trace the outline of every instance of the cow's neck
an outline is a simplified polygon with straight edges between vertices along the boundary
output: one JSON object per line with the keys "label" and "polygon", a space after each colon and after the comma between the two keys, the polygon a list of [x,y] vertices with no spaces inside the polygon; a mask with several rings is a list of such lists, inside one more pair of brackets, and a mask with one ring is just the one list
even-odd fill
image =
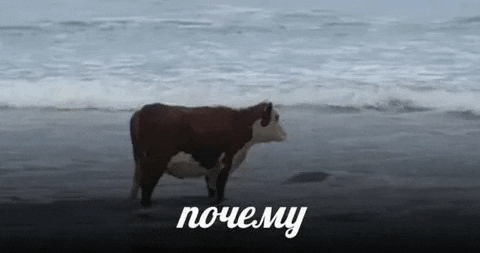
{"label": "cow's neck", "polygon": [[265,106],[263,103],[257,105],[243,109],[239,111],[240,116],[239,118],[245,123],[249,125],[247,126],[252,126],[255,121],[261,117]]}

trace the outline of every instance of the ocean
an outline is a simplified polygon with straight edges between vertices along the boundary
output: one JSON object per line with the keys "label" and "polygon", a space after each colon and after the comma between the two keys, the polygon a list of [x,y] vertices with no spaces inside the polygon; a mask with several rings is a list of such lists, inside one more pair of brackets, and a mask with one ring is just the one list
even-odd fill
{"label": "ocean", "polygon": [[310,104],[362,108],[387,108],[408,107],[447,111],[463,111],[480,112],[479,95],[480,29],[479,4],[471,1],[444,1],[440,3],[429,1],[383,2],[361,1],[284,1],[180,1],[176,2],[151,0],[133,1],[25,1],[2,1],[0,27],[0,106],[11,108],[97,108],[113,110],[135,109],[146,103],[155,102],[189,105],[227,105],[238,106],[268,100],[284,105]]}

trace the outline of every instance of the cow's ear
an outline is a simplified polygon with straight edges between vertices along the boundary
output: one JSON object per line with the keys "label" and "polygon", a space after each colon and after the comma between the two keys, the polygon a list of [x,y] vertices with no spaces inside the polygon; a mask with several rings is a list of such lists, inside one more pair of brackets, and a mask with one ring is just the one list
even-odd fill
{"label": "cow's ear", "polygon": [[261,124],[262,127],[266,127],[270,122],[271,118],[272,107],[273,107],[272,103],[268,103],[263,112]]}

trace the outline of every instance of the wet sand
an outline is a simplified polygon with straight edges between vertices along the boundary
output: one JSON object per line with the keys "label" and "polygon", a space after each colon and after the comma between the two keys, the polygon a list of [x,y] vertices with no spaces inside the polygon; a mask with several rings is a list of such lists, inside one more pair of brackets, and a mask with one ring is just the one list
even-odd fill
{"label": "wet sand", "polygon": [[219,221],[207,229],[174,228],[184,206],[208,207],[207,191],[203,180],[180,180],[167,176],[163,176],[154,192],[152,208],[146,209],[128,203],[126,199],[131,185],[133,166],[128,134],[128,119],[131,112],[33,110],[2,109],[0,171],[0,243],[3,252],[166,252],[201,251],[212,248],[235,248],[245,251],[262,252],[267,249],[283,252],[305,249],[323,252],[395,251],[401,252],[441,250],[480,250],[480,191],[477,169],[480,165],[475,144],[480,137],[476,128],[479,121],[462,119],[453,115],[440,115],[424,112],[401,114],[378,112],[336,111],[299,108],[282,108],[281,113],[290,140],[281,143],[265,144],[253,148],[246,161],[229,179],[224,206],[255,207],[259,216],[266,207],[309,207],[297,237],[285,239],[285,228],[231,229]]}
{"label": "wet sand", "polygon": [[[453,207],[423,209],[419,207],[431,204],[431,199],[412,199],[390,210],[377,209],[326,214],[321,205],[315,206],[310,205],[305,219],[298,235],[292,239],[284,238],[285,229],[237,229],[228,229],[224,223],[217,224],[207,229],[175,228],[182,206],[203,203],[203,197],[179,197],[172,198],[156,198],[156,204],[161,204],[163,208],[155,208],[155,213],[148,211],[135,212],[128,208],[123,199],[103,199],[59,201],[48,204],[1,204],[2,252],[36,252],[40,251],[73,252],[141,252],[145,250],[174,251],[199,251],[206,248],[238,248],[249,251],[267,249],[283,252],[302,249],[335,252],[347,250],[353,252],[364,250],[413,251],[428,250],[474,250],[479,248],[479,233],[480,216],[472,214],[462,214],[463,207],[472,203],[457,200]],[[259,212],[263,209],[261,204],[253,204]]]}

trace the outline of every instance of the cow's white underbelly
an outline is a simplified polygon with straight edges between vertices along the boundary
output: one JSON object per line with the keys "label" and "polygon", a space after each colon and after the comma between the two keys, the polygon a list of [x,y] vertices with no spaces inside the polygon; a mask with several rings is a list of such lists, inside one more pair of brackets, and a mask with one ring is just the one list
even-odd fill
{"label": "cow's white underbelly", "polygon": [[198,177],[203,176],[207,174],[208,170],[200,166],[199,162],[195,161],[191,155],[180,151],[177,155],[173,156],[167,166],[166,172],[171,175],[178,178],[185,178]]}
{"label": "cow's white underbelly", "polygon": [[[217,163],[214,168],[208,170],[203,167],[201,167],[199,162],[195,161],[193,157],[189,154],[182,152],[180,152],[173,156],[167,166],[166,173],[178,178],[190,178],[199,177],[207,175],[211,178],[216,178],[220,172],[223,167],[222,160],[226,153],[222,153]],[[232,163],[232,167],[230,173],[238,168],[245,158],[248,151],[253,144],[248,143],[235,154]]]}

